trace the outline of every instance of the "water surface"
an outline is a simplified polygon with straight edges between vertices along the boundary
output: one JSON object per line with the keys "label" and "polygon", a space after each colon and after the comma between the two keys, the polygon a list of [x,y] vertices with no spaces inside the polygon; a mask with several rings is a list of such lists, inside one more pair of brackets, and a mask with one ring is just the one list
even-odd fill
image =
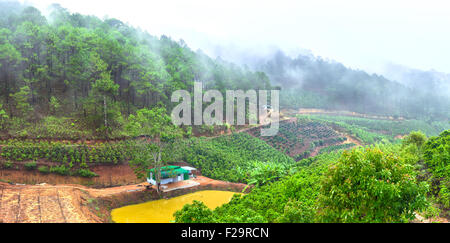
{"label": "water surface", "polygon": [[115,209],[111,212],[112,220],[117,223],[169,223],[174,220],[173,213],[182,208],[185,204],[192,203],[194,200],[201,201],[211,209],[215,208],[229,202],[234,194],[238,194],[236,192],[207,190],[209,191],[200,191],[176,197],[168,199],[162,199],[134,205],[127,206]]}

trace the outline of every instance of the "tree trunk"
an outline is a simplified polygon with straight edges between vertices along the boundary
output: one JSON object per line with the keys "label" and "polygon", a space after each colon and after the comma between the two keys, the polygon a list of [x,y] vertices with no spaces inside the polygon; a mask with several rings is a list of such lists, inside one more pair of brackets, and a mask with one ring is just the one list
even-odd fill
{"label": "tree trunk", "polygon": [[157,151],[159,152],[154,152],[152,153],[154,161],[154,165],[155,177],[156,187],[158,195],[161,195],[161,157],[161,151]]}
{"label": "tree trunk", "polygon": [[104,110],[104,124],[106,128],[108,127],[107,120],[107,110],[106,112],[107,107],[106,100],[106,96],[103,96]]}

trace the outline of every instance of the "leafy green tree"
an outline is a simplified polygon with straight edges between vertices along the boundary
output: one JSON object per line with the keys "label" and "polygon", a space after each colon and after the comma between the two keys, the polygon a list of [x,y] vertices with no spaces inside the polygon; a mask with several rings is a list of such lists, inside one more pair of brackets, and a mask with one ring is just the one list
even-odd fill
{"label": "leafy green tree", "polygon": [[9,96],[14,87],[14,79],[18,77],[18,73],[17,69],[22,59],[21,53],[19,52],[14,44],[11,40],[12,32],[8,29],[0,28],[0,68],[1,74],[0,76],[3,82],[1,87],[2,92],[1,92],[4,97],[7,105],[9,102]]}
{"label": "leafy green tree", "polygon": [[213,215],[211,209],[210,209],[202,202],[195,200],[192,204],[188,204],[184,205],[182,209],[177,211],[174,213],[175,221],[175,222],[182,223],[212,223],[213,221]]}
{"label": "leafy green tree", "polygon": [[423,132],[419,131],[413,131],[403,139],[402,144],[405,145],[413,144],[420,148],[424,145],[427,140],[427,138],[425,134]]}
{"label": "leafy green tree", "polygon": [[313,207],[312,207],[306,203],[295,199],[290,199],[285,205],[283,214],[278,218],[277,217],[276,222],[281,223],[310,223],[315,221],[316,213],[316,212]]}
{"label": "leafy green tree", "polygon": [[395,155],[390,153],[385,153],[377,148],[369,148],[365,150],[354,149],[350,152],[345,150],[337,163],[331,166],[329,170],[325,174],[321,186],[319,201],[319,212],[324,222],[402,222],[416,218],[413,212],[424,209],[427,205],[426,195],[428,188],[427,184],[424,182],[417,183],[414,170],[411,165],[407,164]]}
{"label": "leafy green tree", "polygon": [[146,138],[138,146],[139,151],[141,151],[134,159],[130,161],[131,165],[147,169],[153,167],[155,170],[155,180],[157,184],[157,191],[160,192],[161,173],[161,169],[164,165],[166,160],[171,156],[172,149],[171,148],[177,140],[183,136],[183,130],[172,123],[171,119],[164,107],[154,107],[153,109],[149,110],[145,108],[137,111],[136,116],[130,114],[129,123],[126,128],[132,135],[142,135]]}
{"label": "leafy green tree", "polygon": [[57,98],[53,96],[52,96],[50,100],[50,107],[51,109],[53,114],[56,114],[57,111],[61,105],[60,104]]}
{"label": "leafy green tree", "polygon": [[0,102],[0,130],[6,129],[5,128],[5,126],[9,117],[6,113],[7,112],[3,109],[2,108],[3,105]]}
{"label": "leafy green tree", "polygon": [[436,137],[430,137],[428,141],[424,144],[424,161],[428,168],[428,170],[431,174],[430,178],[431,190],[432,194],[437,197],[437,201],[446,209],[450,209],[450,130],[446,130]]}
{"label": "leafy green tree", "polygon": [[[48,21],[37,9],[23,5],[0,2],[0,99],[10,116],[17,115],[10,94],[17,92],[20,87],[28,86],[30,90],[28,101],[35,110],[36,125],[44,116],[51,115],[61,118],[63,110],[65,117],[78,120],[82,124],[105,137],[113,136],[114,132],[122,136],[121,125],[123,117],[145,107],[153,107],[161,102],[169,111],[173,105],[169,98],[174,90],[192,90],[194,80],[204,81],[205,87],[218,88],[223,92],[227,89],[268,88],[269,77],[263,73],[254,73],[222,60],[214,60],[202,53],[192,51],[182,40],[175,41],[166,36],[159,38],[131,27],[116,19],[108,19],[102,20],[96,17],[72,13],[56,4],[52,5],[50,15],[53,21]],[[62,109],[55,111],[53,97],[57,97]]]}
{"label": "leafy green tree", "polygon": [[104,125],[107,133],[110,128],[108,124],[108,100],[112,100],[112,99],[117,93],[119,85],[114,83],[111,79],[110,73],[107,70],[107,65],[96,55],[91,56],[91,61],[94,66],[93,75],[94,73],[92,88],[94,97],[102,101],[103,105]]}
{"label": "leafy green tree", "polygon": [[16,111],[16,113],[15,113],[17,117],[25,118],[29,118],[31,116],[30,112],[34,110],[28,101],[30,98],[30,88],[27,86],[22,86],[19,91],[13,94],[10,94],[15,103]]}

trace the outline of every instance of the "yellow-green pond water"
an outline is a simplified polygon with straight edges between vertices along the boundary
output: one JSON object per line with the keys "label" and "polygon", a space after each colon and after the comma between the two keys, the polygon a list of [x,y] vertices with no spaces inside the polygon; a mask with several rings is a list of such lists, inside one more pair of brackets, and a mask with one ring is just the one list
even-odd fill
{"label": "yellow-green pond water", "polygon": [[211,190],[207,191],[200,191],[176,197],[168,199],[162,199],[134,205],[127,206],[115,209],[111,211],[112,220],[117,223],[169,223],[174,220],[173,213],[182,208],[185,204],[192,203],[194,200],[201,201],[211,209],[215,209],[217,207],[229,202],[234,194],[238,194],[236,192],[222,191],[214,191]]}

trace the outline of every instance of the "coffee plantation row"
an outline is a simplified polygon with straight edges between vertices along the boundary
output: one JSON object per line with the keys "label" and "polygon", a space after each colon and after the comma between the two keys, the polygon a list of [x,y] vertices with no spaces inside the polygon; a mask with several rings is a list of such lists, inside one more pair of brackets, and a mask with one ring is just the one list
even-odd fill
{"label": "coffee plantation row", "polygon": [[317,147],[331,146],[340,144],[346,141],[348,139],[340,135],[330,126],[324,122],[298,118],[296,121],[284,121],[280,122],[279,131],[276,136],[266,137],[261,136],[260,128],[254,128],[248,131],[248,133],[265,141],[266,143],[275,148],[298,160],[308,157]]}
{"label": "coffee plantation row", "polygon": [[413,131],[419,130],[423,132],[429,136],[437,136],[442,131],[450,128],[449,122],[443,122],[435,121],[431,122],[420,120],[398,120],[376,119],[362,118],[358,117],[342,116],[320,115],[308,115],[307,117],[311,119],[318,120],[336,122],[343,123],[350,126],[355,126],[363,128],[369,131],[385,134],[390,138],[400,135],[404,135],[408,134]]}
{"label": "coffee plantation row", "polygon": [[251,136],[246,133],[233,134],[233,135],[217,137],[212,139],[202,138],[191,138],[185,145],[183,160],[197,168],[201,168],[202,175],[215,179],[224,180],[232,182],[243,182],[248,183],[253,182],[258,183],[269,178],[275,179],[283,174],[295,161],[290,157],[273,148],[263,141]]}
{"label": "coffee plantation row", "polygon": [[3,160],[20,161],[26,161],[44,159],[47,161],[73,165],[79,165],[86,168],[88,164],[117,164],[125,162],[133,154],[135,141],[108,142],[104,143],[86,144],[75,144],[68,142],[57,142],[24,140],[11,140],[3,141],[0,148],[0,154]]}

